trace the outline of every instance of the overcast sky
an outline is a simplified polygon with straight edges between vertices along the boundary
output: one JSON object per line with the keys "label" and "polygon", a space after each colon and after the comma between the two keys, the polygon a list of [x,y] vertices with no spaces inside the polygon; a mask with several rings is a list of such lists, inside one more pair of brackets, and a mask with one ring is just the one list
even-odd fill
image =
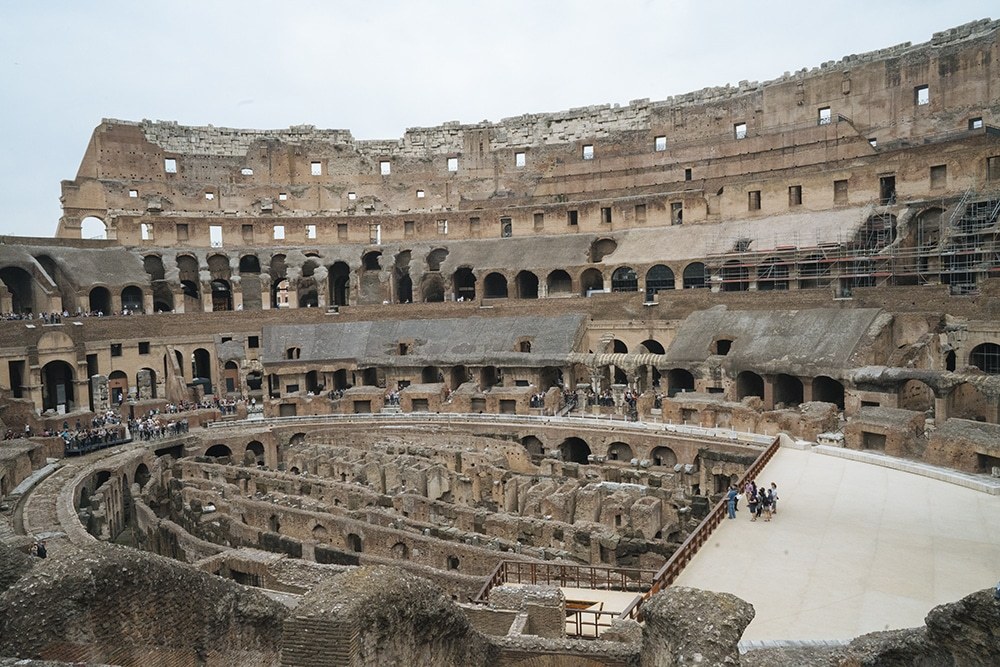
{"label": "overcast sky", "polygon": [[904,42],[927,42],[934,32],[1000,13],[996,0],[845,0],[841,2],[685,0],[519,0],[512,2],[377,0],[173,0],[166,2],[51,0],[0,0],[0,193],[3,234],[52,236],[60,215],[60,180],[74,178],[92,131],[102,118],[175,120],[183,124],[271,129],[300,124],[349,129],[357,139],[397,139],[407,127],[437,125],[454,119],[465,123],[644,98],[656,100],[710,86],[766,79],[831,60]]}

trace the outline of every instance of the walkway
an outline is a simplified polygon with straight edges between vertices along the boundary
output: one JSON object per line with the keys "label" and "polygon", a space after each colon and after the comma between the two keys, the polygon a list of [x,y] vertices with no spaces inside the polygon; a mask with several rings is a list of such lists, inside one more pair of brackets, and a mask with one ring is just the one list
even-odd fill
{"label": "walkway", "polygon": [[736,520],[724,520],[674,584],[732,593],[754,604],[757,616],[744,633],[744,640],[795,639],[848,639],[871,631],[921,626],[928,611],[938,604],[955,601],[974,591],[994,586],[1000,577],[1000,497],[922,476],[804,450],[782,447],[757,481],[779,484],[779,512],[771,522],[751,522],[743,500]]}

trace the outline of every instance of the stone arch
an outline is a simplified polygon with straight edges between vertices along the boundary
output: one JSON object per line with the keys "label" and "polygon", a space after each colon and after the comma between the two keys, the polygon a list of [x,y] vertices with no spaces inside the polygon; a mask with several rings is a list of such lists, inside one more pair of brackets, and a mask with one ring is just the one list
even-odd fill
{"label": "stone arch", "polygon": [[457,269],[453,275],[454,299],[458,300],[471,301],[476,299],[476,279],[471,267],[464,266]]}
{"label": "stone arch", "polygon": [[[34,281],[29,273],[20,267],[9,266],[0,269],[0,279],[6,287],[11,296],[12,304],[12,311],[16,313],[34,313],[40,310],[36,305]],[[63,306],[69,308],[71,304]]]}
{"label": "stone arch", "polygon": [[362,259],[362,268],[366,271],[380,271],[382,268],[381,264],[382,252],[374,250],[363,254]]}
{"label": "stone arch", "polygon": [[976,346],[970,351],[969,358],[969,365],[977,368],[985,373],[993,375],[1000,374],[1000,345],[991,342],[987,342]]}
{"label": "stone arch", "polygon": [[593,241],[590,248],[590,262],[595,263],[603,261],[605,257],[615,252],[618,246],[617,242],[613,239],[609,238],[601,238]]}
{"label": "stone arch", "polygon": [[558,449],[564,461],[585,464],[589,463],[589,458],[591,454],[591,448],[582,438],[576,437],[568,437],[559,445]]}
{"label": "stone arch", "polygon": [[448,256],[449,252],[446,248],[435,248],[429,252],[426,258],[426,262],[428,271],[436,272],[440,271],[442,264]]}
{"label": "stone arch", "polygon": [[149,382],[150,398],[157,398],[157,373],[153,368],[147,367],[143,367],[136,375],[136,386],[141,398],[141,387],[143,383],[140,380],[140,375],[142,371],[147,371],[149,374]]}
{"label": "stone arch", "polygon": [[142,489],[143,489],[150,479],[151,475],[148,466],[144,463],[140,463],[136,468],[133,477],[134,482]]}
{"label": "stone arch", "polygon": [[537,437],[533,435],[528,435],[521,438],[521,443],[527,452],[533,462],[537,464],[544,456],[544,446],[541,440]]}
{"label": "stone arch", "polygon": [[484,298],[492,299],[504,298],[508,298],[508,287],[507,278],[502,274],[498,272],[490,272],[484,279],[483,285],[484,293]]}
{"label": "stone arch", "polygon": [[620,441],[609,444],[606,451],[606,456],[607,460],[618,461],[631,461],[635,456],[633,448],[628,444]]}
{"label": "stone arch", "polygon": [[320,541],[325,541],[328,536],[328,531],[325,526],[321,524],[317,524],[312,528],[311,533],[313,540]]}
{"label": "stone arch", "polygon": [[85,239],[108,239],[108,229],[105,221],[98,217],[94,216],[86,216],[81,222],[81,234],[80,238]]}
{"label": "stone arch", "polygon": [[813,379],[812,386],[812,399],[815,401],[832,403],[838,406],[840,410],[844,410],[844,397],[845,393],[843,384],[836,380],[827,376],[817,376]]}
{"label": "stone arch", "polygon": [[271,281],[270,290],[271,308],[278,308],[287,306],[287,300],[289,285],[287,274],[286,256],[280,252],[272,256],[269,266],[269,273]]}
{"label": "stone arch", "polygon": [[611,283],[611,288],[612,292],[631,292],[638,291],[638,277],[636,272],[632,267],[626,266],[617,268],[612,274]]}
{"label": "stone arch", "polygon": [[421,280],[421,292],[424,302],[443,302],[445,294],[444,282],[441,276],[436,273],[425,273]]}
{"label": "stone arch", "polygon": [[572,280],[569,274],[565,270],[557,269],[550,272],[546,278],[547,292],[548,296],[567,295],[572,294]]}
{"label": "stone arch", "polygon": [[747,397],[754,396],[764,399],[764,380],[760,375],[752,371],[743,371],[738,374],[736,383],[737,385],[737,399],[740,400]]}
{"label": "stone arch", "polygon": [[248,455],[252,456],[258,466],[263,466],[265,453],[264,446],[260,441],[254,440],[248,443],[245,450]]}
{"label": "stone arch", "polygon": [[773,388],[774,403],[782,403],[790,407],[800,405],[803,401],[804,392],[802,383],[799,378],[785,374],[779,374],[774,377]]}
{"label": "stone arch", "polygon": [[679,393],[694,391],[695,387],[694,376],[690,371],[680,368],[674,368],[667,371],[666,375],[667,381],[667,392],[669,397],[672,397]]}
{"label": "stone arch", "polygon": [[349,550],[355,553],[363,553],[363,539],[358,533],[349,533],[346,537],[346,545]]}
{"label": "stone arch", "polygon": [[206,451],[205,456],[215,458],[232,458],[232,451],[229,446],[220,443],[210,446]]}
{"label": "stone arch", "polygon": [[538,298],[539,279],[532,271],[522,270],[516,276],[515,280],[516,296],[521,299],[534,299]]}
{"label": "stone arch", "polygon": [[639,344],[649,353],[663,355],[665,352],[663,345],[654,339],[646,339]]}
{"label": "stone arch", "polygon": [[144,298],[142,289],[137,286],[131,285],[122,289],[120,295],[123,311],[127,310],[131,312],[144,312]]}
{"label": "stone arch", "polygon": [[918,379],[910,379],[900,385],[898,393],[898,408],[921,412],[927,412],[934,409],[935,394],[933,389],[924,382]]}
{"label": "stone arch", "polygon": [[211,254],[207,257],[207,265],[211,278],[215,279],[230,280],[231,276],[231,269],[229,257],[223,253],[216,252]]}
{"label": "stone arch", "polygon": [[656,446],[651,452],[651,460],[653,465],[663,467],[673,467],[677,464],[678,459],[674,450],[667,446]]}
{"label": "stone arch", "polygon": [[211,355],[207,349],[203,348],[197,348],[193,351],[191,359],[192,377],[193,380],[202,379],[207,380],[207,384],[205,388],[205,394],[212,394],[211,386],[213,379]]}
{"label": "stone arch", "polygon": [[65,412],[71,412],[75,405],[74,386],[75,374],[72,365],[63,360],[53,360],[44,365],[41,372],[42,378],[43,410],[58,410],[59,406],[63,406]]}
{"label": "stone arch", "polygon": [[707,268],[705,264],[700,262],[691,262],[684,268],[682,280],[684,289],[705,288],[709,286],[709,276]]}
{"label": "stone arch", "polygon": [[115,370],[108,375],[108,388],[109,398],[113,404],[118,404],[124,402],[128,395],[129,389],[129,383],[127,374],[123,371],[119,370]]}
{"label": "stone arch", "polygon": [[106,315],[111,314],[112,310],[111,297],[110,291],[105,287],[101,286],[97,286],[90,289],[88,302],[90,312],[99,312]]}
{"label": "stone arch", "polygon": [[293,446],[305,444],[306,440],[306,433],[302,432],[297,432],[289,438],[288,444]]}
{"label": "stone arch", "polygon": [[339,261],[330,266],[328,276],[330,298],[332,305],[341,306],[345,306],[349,303],[350,269],[347,262]]}
{"label": "stone arch", "polygon": [[261,267],[259,259],[255,254],[247,254],[240,257],[238,269],[240,274],[261,274]]}
{"label": "stone arch", "polygon": [[673,290],[675,287],[675,278],[672,270],[668,267],[661,264],[653,266],[647,271],[645,281],[645,292],[647,301],[652,301],[657,292],[665,290]]}
{"label": "stone arch", "polygon": [[604,292],[604,277],[600,270],[593,268],[588,268],[582,272],[580,279],[581,293],[584,296],[588,296],[592,293],[600,292]]}
{"label": "stone arch", "polygon": [[409,556],[409,548],[404,542],[395,542],[390,549],[391,558],[398,560],[408,560]]}
{"label": "stone arch", "polygon": [[233,303],[231,286],[228,280],[222,279],[211,280],[212,304],[212,308],[213,312],[233,311]]}

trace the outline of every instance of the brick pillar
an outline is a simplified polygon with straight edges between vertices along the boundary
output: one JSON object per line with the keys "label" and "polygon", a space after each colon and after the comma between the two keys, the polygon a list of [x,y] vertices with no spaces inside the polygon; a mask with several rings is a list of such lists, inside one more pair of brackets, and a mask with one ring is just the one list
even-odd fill
{"label": "brick pillar", "polygon": [[107,410],[110,405],[108,378],[104,375],[95,375],[90,377],[90,389],[93,402],[93,408],[94,412],[102,412]]}

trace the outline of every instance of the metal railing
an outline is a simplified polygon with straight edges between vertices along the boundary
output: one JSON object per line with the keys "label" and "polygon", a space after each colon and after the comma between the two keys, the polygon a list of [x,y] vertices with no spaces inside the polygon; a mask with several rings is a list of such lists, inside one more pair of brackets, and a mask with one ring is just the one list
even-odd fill
{"label": "metal railing", "polygon": [[476,602],[486,602],[493,587],[509,583],[557,586],[561,588],[579,588],[595,590],[628,591],[642,592],[652,585],[657,574],[657,570],[638,568],[529,562],[523,561],[502,560],[498,564],[474,600]]}
{"label": "metal railing", "polygon": [[611,627],[611,622],[620,615],[616,612],[610,611],[583,609],[568,609],[566,613],[566,636],[587,639],[597,639],[603,631]]}

